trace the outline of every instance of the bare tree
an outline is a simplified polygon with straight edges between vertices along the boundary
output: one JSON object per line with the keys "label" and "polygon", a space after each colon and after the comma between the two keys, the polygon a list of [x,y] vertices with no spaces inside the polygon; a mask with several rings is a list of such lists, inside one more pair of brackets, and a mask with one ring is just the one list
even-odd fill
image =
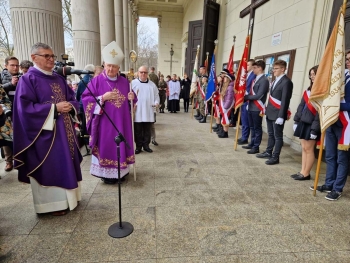
{"label": "bare tree", "polygon": [[62,0],[63,21],[64,32],[65,32],[70,35],[71,38],[72,36],[72,23],[71,6],[71,0]]}
{"label": "bare tree", "polygon": [[[5,57],[14,55],[14,47],[12,43],[11,26],[11,22],[9,6],[9,1],[7,0],[0,0],[0,55]],[[3,65],[0,65],[1,69]]]}
{"label": "bare tree", "polygon": [[138,43],[138,54],[137,67],[144,65],[149,67],[152,66],[157,67],[158,59],[158,43],[157,45],[158,40],[156,39],[155,38],[154,33],[151,32],[148,27],[145,23],[140,22],[138,25],[137,31]]}

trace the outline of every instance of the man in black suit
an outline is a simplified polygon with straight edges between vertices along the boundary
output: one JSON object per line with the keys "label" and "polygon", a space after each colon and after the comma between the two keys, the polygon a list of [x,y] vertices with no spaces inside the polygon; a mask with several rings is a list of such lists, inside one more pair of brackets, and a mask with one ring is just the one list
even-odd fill
{"label": "man in black suit", "polygon": [[249,125],[251,132],[251,142],[247,145],[241,147],[245,149],[249,149],[248,154],[254,154],[259,153],[259,147],[261,143],[262,137],[262,120],[265,113],[265,104],[267,96],[269,89],[269,82],[264,73],[265,68],[266,64],[263,60],[260,60],[252,63],[253,73],[257,76],[256,77],[252,84],[249,94],[243,98],[247,101],[248,99],[247,109],[248,107],[248,115]]}
{"label": "man in black suit", "polygon": [[288,112],[291,96],[292,98],[293,85],[292,81],[285,75],[285,71],[287,66],[286,62],[282,60],[278,60],[274,62],[273,69],[275,79],[271,86],[269,100],[268,104],[266,108],[266,118],[268,134],[268,144],[265,152],[255,155],[259,158],[269,158],[265,163],[269,165],[279,164],[279,157],[283,143],[283,134],[284,124],[288,117]]}

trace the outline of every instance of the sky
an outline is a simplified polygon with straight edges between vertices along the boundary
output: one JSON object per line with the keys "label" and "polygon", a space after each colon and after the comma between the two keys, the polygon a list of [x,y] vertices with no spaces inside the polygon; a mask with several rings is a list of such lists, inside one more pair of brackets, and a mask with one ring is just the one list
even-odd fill
{"label": "sky", "polygon": [[155,34],[155,39],[158,39],[158,25],[157,18],[151,17],[140,17],[139,22],[139,24],[146,24],[149,28],[149,30]]}

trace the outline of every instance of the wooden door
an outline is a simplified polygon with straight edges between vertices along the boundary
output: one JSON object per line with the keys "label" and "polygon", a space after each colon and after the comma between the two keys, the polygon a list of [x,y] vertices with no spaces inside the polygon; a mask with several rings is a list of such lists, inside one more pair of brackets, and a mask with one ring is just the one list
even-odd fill
{"label": "wooden door", "polygon": [[[219,19],[220,9],[220,5],[212,0],[204,0],[203,21],[203,35],[201,45],[201,50],[200,54],[201,54],[199,63],[204,64],[206,57],[206,52],[209,52],[209,56],[208,61],[209,67],[210,69],[210,65],[212,56],[215,46],[214,42],[218,36]],[[220,47],[223,47],[223,43],[221,43]]]}
{"label": "wooden door", "polygon": [[[328,40],[331,34],[335,23],[341,6],[342,6],[343,2],[343,0],[334,0],[332,10],[330,21],[328,36]],[[350,50],[350,3],[348,2],[347,1],[347,5],[345,17],[345,49],[346,51]]]}
{"label": "wooden door", "polygon": [[189,22],[188,35],[188,43],[186,52],[185,67],[185,71],[188,75],[190,79],[191,78],[195,61],[197,49],[197,45],[201,45],[202,35],[202,20],[198,20],[196,21],[191,21]]}

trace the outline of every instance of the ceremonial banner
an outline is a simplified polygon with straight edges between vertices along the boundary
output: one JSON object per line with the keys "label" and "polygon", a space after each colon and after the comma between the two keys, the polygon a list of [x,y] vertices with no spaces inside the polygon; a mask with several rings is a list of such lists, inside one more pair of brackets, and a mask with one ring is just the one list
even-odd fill
{"label": "ceremonial banner", "polygon": [[211,62],[210,73],[208,82],[206,95],[205,100],[206,101],[210,100],[212,97],[212,96],[216,89],[216,77],[215,60],[215,49],[214,51]]}
{"label": "ceremonial banner", "polygon": [[197,90],[197,80],[198,74],[197,70],[198,66],[198,57],[199,51],[199,47],[198,45],[194,66],[192,77],[191,85],[190,96],[193,96],[194,94]]}
{"label": "ceremonial banner", "polygon": [[242,57],[239,68],[238,70],[234,88],[235,88],[235,106],[234,104],[235,112],[244,102],[244,97],[246,90],[247,69],[248,52],[249,46],[250,36],[248,35],[246,39],[246,41]]}
{"label": "ceremonial banner", "polygon": [[233,66],[234,50],[234,44],[231,49],[227,66],[227,70],[228,70],[230,74],[233,74]]}
{"label": "ceremonial banner", "polygon": [[321,130],[323,132],[331,125],[337,121],[339,117],[340,103],[341,99],[344,95],[344,82],[345,78],[344,69],[344,56],[345,52],[344,37],[344,15],[342,9],[341,9],[329,40],[317,71],[317,73],[311,92],[309,99],[313,104],[317,110],[319,114]]}

